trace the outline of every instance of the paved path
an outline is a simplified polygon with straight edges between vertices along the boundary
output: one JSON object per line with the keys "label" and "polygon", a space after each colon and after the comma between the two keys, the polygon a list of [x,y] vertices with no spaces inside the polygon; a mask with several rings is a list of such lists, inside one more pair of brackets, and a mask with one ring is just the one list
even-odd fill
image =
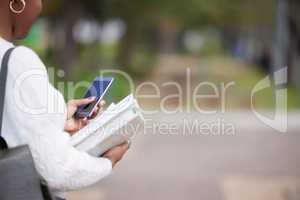
{"label": "paved path", "polygon": [[[186,123],[197,122],[201,124],[205,123],[209,125],[225,116],[205,116],[195,113],[175,115],[156,114],[148,117],[148,128],[146,134],[139,134],[135,139],[132,147],[127,156],[111,176],[106,179],[93,189],[68,195],[70,200],[105,200],[164,200],[168,199],[173,200],[222,200],[300,200],[300,114],[295,113],[289,115],[289,128],[288,133],[280,134],[258,121],[251,113],[241,112],[227,115],[223,121],[225,125],[232,124],[235,129],[234,135],[210,135],[205,131],[199,134],[199,130],[187,131]],[[149,128],[151,124],[164,124],[172,126],[175,131],[167,134],[162,127],[159,135],[158,130]]]}

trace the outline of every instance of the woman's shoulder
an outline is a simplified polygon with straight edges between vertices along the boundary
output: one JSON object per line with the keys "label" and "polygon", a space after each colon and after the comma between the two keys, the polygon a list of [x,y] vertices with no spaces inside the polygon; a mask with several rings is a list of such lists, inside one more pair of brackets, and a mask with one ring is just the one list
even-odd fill
{"label": "woman's shoulder", "polygon": [[16,46],[11,55],[10,61],[10,65],[12,65],[13,66],[9,69],[14,69],[18,71],[22,71],[30,69],[37,69],[46,70],[46,69],[43,63],[37,54],[31,49],[27,47],[23,46]]}
{"label": "woman's shoulder", "polygon": [[14,58],[15,59],[24,62],[41,62],[41,61],[38,55],[31,49],[27,47],[23,46],[16,46],[14,50],[13,51],[12,55]]}

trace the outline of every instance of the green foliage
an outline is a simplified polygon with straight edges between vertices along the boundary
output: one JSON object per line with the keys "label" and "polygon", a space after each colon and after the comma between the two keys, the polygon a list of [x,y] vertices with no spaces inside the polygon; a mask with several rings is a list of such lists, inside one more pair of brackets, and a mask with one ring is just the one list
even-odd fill
{"label": "green foliage", "polygon": [[65,11],[69,9],[72,10],[73,4],[78,4],[89,16],[93,16],[101,20],[106,18],[117,17],[130,22],[138,24],[153,20],[159,16],[170,18],[172,18],[185,24],[196,24],[200,25],[207,24],[227,24],[238,23],[242,24],[269,23],[271,22],[274,15],[274,10],[276,1],[272,0],[266,0],[262,1],[258,0],[196,0],[188,0],[184,1],[180,0],[104,0],[101,1],[89,0],[82,1],[74,0],[71,6],[67,1],[54,0],[49,1],[45,1],[44,12],[45,15],[50,17],[57,16],[63,16]]}
{"label": "green foliage", "polygon": [[[65,21],[70,13],[78,19],[85,17],[97,19],[101,23],[108,19],[117,18],[126,24],[126,34],[131,33],[134,37],[133,41],[134,45],[132,54],[130,54],[132,58],[127,66],[121,66],[122,69],[137,77],[142,77],[149,74],[154,69],[150,66],[154,66],[156,49],[151,47],[152,41],[148,39],[149,35],[153,36],[152,31],[156,29],[157,25],[166,21],[173,26],[175,26],[175,34],[183,32],[188,29],[193,29],[198,30],[203,27],[212,26],[219,30],[229,30],[234,33],[249,27],[271,27],[274,20],[276,0],[188,0],[184,1],[180,0],[103,0],[100,1],[92,0],[79,1],[81,0],[68,1],[53,0],[49,1],[44,1],[44,14],[50,22],[50,24],[63,24],[63,29]],[[80,55],[76,58],[76,66],[72,66],[71,74],[69,77],[76,81],[87,80],[92,81],[98,74],[94,73],[102,66],[115,67],[118,63],[118,58],[121,46],[117,44],[110,45],[96,44],[85,46],[80,46]],[[263,76],[259,73],[251,73],[237,78],[238,87],[234,94],[242,97],[248,105],[249,97],[245,94]],[[121,77],[115,76],[116,80],[107,97],[110,100],[119,100],[128,94],[128,84]],[[201,49],[200,55],[204,56],[222,52],[221,43],[214,40],[206,40],[205,44],[205,48]],[[272,102],[272,90],[264,91],[263,95],[258,94],[256,103],[258,107],[272,107],[274,102]],[[298,98],[295,94],[294,89],[289,89],[289,107],[293,107],[297,106]],[[77,91],[76,98],[80,98],[84,93],[83,89]],[[29,38],[26,42],[32,46],[36,46]],[[222,68],[217,70],[230,74]],[[54,52],[51,59],[56,58]]]}

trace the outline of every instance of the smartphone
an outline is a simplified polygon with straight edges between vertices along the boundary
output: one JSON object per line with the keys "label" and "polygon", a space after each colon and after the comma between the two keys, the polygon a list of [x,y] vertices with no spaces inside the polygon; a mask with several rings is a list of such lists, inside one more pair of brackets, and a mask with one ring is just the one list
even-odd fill
{"label": "smartphone", "polygon": [[114,79],[111,77],[97,77],[92,83],[90,87],[85,94],[83,98],[96,97],[95,101],[89,104],[81,106],[78,108],[75,114],[75,118],[90,118],[92,114],[96,107],[103,98],[105,94],[108,90],[112,83]]}

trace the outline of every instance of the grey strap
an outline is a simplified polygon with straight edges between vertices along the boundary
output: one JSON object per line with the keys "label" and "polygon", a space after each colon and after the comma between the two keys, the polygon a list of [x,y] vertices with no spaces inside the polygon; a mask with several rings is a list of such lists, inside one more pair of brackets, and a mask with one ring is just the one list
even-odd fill
{"label": "grey strap", "polygon": [[1,137],[2,128],[2,124],[4,108],[5,95],[6,89],[6,82],[7,78],[8,68],[9,59],[11,54],[14,49],[15,48],[11,48],[7,50],[3,57],[1,66],[0,77],[0,94],[1,92],[0,99],[0,135]]}

